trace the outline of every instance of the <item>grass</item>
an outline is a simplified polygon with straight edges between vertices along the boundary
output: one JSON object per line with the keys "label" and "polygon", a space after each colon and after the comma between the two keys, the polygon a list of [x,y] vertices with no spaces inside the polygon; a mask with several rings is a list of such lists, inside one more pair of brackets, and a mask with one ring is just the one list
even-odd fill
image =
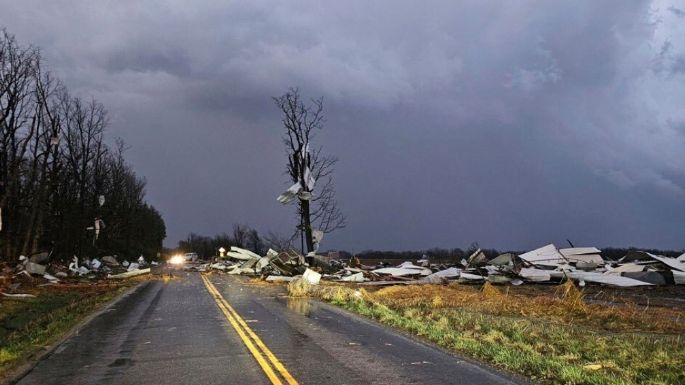
{"label": "grass", "polygon": [[11,300],[3,299],[0,303],[0,378],[4,377],[13,369],[24,363],[31,357],[41,350],[55,342],[65,333],[88,315],[129,288],[133,282],[110,285],[91,285],[59,287],[34,291],[36,298],[17,300]]}
{"label": "grass", "polygon": [[528,292],[524,289],[509,293],[486,283],[482,288],[466,285],[450,285],[394,286],[370,292],[335,286],[310,288],[311,294],[332,303],[385,324],[410,332],[448,349],[529,378],[535,383],[560,385],[573,384],[648,384],[652,385],[685,384],[685,350],[683,310],[654,307],[640,307],[629,304],[619,306],[588,304],[583,301],[583,293],[570,283],[544,291]]}

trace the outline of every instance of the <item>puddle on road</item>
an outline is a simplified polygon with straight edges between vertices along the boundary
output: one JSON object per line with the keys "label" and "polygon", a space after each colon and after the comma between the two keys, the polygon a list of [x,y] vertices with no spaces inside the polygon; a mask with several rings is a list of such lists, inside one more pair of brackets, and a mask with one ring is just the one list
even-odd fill
{"label": "puddle on road", "polygon": [[310,313],[313,309],[311,308],[313,307],[309,299],[305,298],[295,298],[287,297],[287,308],[290,310],[303,315],[309,317]]}

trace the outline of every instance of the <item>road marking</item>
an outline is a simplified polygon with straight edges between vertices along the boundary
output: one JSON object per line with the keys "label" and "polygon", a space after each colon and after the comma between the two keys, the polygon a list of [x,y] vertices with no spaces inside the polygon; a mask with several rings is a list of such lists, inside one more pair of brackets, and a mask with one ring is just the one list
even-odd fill
{"label": "road marking", "polygon": [[[283,385],[282,381],[277,377],[269,363],[275,368],[289,385],[298,385],[298,383],[292,376],[284,366],[269,349],[218,291],[214,285],[205,275],[201,274],[202,279],[209,292],[215,300],[218,306],[229,322],[236,331],[243,342],[258,362],[267,376],[273,384]],[[255,344],[259,349],[255,348]],[[268,361],[265,360],[265,356]]]}

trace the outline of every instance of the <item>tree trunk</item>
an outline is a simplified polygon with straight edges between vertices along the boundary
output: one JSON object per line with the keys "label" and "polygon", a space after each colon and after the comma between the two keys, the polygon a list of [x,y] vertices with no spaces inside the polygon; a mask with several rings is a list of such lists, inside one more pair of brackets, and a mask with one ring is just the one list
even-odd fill
{"label": "tree trunk", "polygon": [[[306,247],[308,253],[314,251],[314,246],[313,242],[312,233],[310,213],[310,202],[307,200],[300,200],[301,211],[303,218],[303,223]],[[313,267],[314,257],[307,257],[307,262]]]}

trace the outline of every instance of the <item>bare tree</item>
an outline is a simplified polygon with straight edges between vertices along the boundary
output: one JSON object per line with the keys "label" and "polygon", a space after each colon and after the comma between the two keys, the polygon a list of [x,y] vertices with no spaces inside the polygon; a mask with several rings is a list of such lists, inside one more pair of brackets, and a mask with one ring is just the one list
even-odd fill
{"label": "bare tree", "polygon": [[[145,179],[137,177],[123,157],[123,143],[118,142],[114,154],[105,143],[104,134],[107,124],[107,115],[104,106],[94,100],[86,102],[69,94],[64,86],[45,69],[38,48],[18,45],[13,36],[0,28],[0,259],[9,260],[20,254],[28,255],[41,250],[51,249],[62,258],[70,258],[75,252],[79,255],[97,255],[99,246],[87,241],[93,239],[94,232],[86,230],[94,224],[94,219],[105,215],[109,225],[100,249],[127,255],[156,254],[165,235],[165,227],[160,213],[144,202]],[[103,207],[98,203],[100,195],[107,195],[108,204]]]}
{"label": "bare tree", "polygon": [[232,243],[236,246],[244,249],[247,245],[249,236],[250,229],[247,225],[233,224],[233,230]]}
{"label": "bare tree", "polygon": [[310,105],[306,105],[296,88],[291,88],[282,96],[273,98],[276,105],[282,113],[282,123],[286,130],[283,140],[288,157],[287,172],[291,182],[295,184],[289,191],[297,195],[297,212],[300,222],[297,228],[306,243],[307,252],[316,251],[316,234],[328,233],[344,227],[346,223],[345,217],[339,209],[335,197],[335,192],[332,174],[338,159],[332,156],[323,155],[321,147],[315,147],[312,142],[317,131],[321,130],[325,121],[323,111],[323,98],[311,100]]}
{"label": "bare tree", "polygon": [[285,250],[289,250],[293,248],[293,243],[297,233],[293,234],[293,236],[287,237],[277,233],[269,231],[264,238],[267,247],[280,251]]}

